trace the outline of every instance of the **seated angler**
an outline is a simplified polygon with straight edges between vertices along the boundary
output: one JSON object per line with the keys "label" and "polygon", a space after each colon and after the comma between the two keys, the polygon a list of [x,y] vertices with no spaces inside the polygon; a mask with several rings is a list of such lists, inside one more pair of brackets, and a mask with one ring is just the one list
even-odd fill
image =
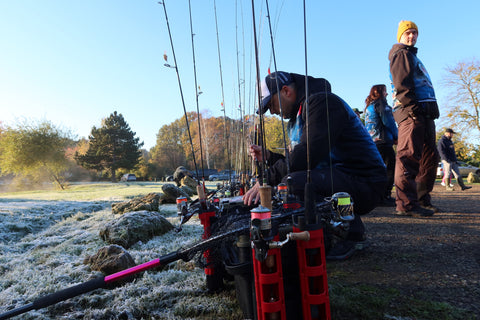
{"label": "seated angler", "polygon": [[[309,133],[311,178],[318,201],[337,192],[349,192],[354,202],[355,219],[351,224],[347,240],[339,243],[329,251],[327,259],[347,259],[365,239],[365,228],[360,216],[369,213],[383,196],[386,180],[385,165],[374,143],[358,117],[343,99],[332,93],[329,82],[325,79],[309,77],[308,82],[308,129]],[[289,169],[293,184],[293,193],[303,199],[305,185],[307,178],[307,117],[305,89],[305,76],[279,71],[266,76],[262,84],[262,101],[259,112],[265,113],[267,110],[288,120],[288,132],[291,143],[289,157]],[[285,156],[266,150],[265,158],[269,165],[267,174],[268,184],[274,186],[287,180],[287,164]],[[258,181],[244,196],[244,203],[250,205],[259,201],[259,185]],[[263,159],[261,147],[251,144],[249,153],[259,161]]]}

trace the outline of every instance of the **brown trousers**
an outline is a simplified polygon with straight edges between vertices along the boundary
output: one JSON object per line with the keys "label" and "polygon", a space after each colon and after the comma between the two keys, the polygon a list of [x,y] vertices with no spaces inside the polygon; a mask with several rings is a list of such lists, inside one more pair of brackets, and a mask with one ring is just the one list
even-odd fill
{"label": "brown trousers", "polygon": [[436,146],[436,133],[434,120],[420,115],[415,118],[410,117],[398,124],[398,140],[395,173],[396,205],[397,211],[407,211],[420,205],[426,206],[431,205],[431,199],[430,192],[433,190],[439,158],[438,152]]}

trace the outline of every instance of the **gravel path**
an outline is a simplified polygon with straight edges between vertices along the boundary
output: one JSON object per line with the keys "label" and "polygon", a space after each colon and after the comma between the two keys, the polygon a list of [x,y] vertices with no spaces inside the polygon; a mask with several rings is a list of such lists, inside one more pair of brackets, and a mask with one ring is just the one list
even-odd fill
{"label": "gravel path", "polygon": [[344,269],[346,274],[344,278],[346,282],[382,285],[397,289],[405,295],[420,294],[433,301],[444,302],[471,311],[473,316],[480,319],[480,184],[475,184],[471,190],[461,191],[457,184],[455,191],[447,191],[438,182],[432,194],[432,203],[442,210],[432,217],[426,218],[398,217],[393,215],[394,208],[380,207],[362,218],[367,228],[370,245],[366,250],[357,253],[352,259],[334,264],[335,269]]}

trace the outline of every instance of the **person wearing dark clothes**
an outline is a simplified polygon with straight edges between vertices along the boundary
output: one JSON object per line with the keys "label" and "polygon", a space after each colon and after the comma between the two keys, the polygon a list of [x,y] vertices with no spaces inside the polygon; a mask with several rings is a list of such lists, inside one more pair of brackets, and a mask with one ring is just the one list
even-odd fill
{"label": "person wearing dark clothes", "polygon": [[401,20],[396,37],[399,43],[394,44],[389,53],[390,71],[393,93],[393,115],[398,127],[398,140],[395,172],[396,208],[395,214],[402,216],[430,216],[439,210],[431,204],[431,193],[434,185],[439,158],[436,143],[435,119],[439,118],[439,113],[432,82],[424,66],[417,56],[417,50],[415,46],[418,35],[418,27],[414,22]]}
{"label": "person wearing dark clothes", "polygon": [[462,191],[466,190],[471,188],[471,186],[466,186],[464,183],[458,167],[456,155],[454,145],[451,139],[455,133],[452,129],[448,128],[438,142],[438,149],[444,169],[445,175],[446,186],[447,190],[454,190],[450,185],[450,177],[452,173],[455,177]]}
{"label": "person wearing dark clothes", "polygon": [[392,108],[388,104],[386,100],[387,92],[385,85],[381,84],[372,86],[369,94],[365,101],[366,105],[365,112],[365,126],[382,157],[387,169],[387,182],[384,195],[379,205],[386,206],[393,206],[395,203],[395,199],[391,197],[391,194],[394,182],[395,160],[395,152],[392,146],[397,143],[398,136],[398,132],[392,112]]}
{"label": "person wearing dark clothes", "polygon": [[[353,242],[365,240],[365,228],[359,216],[369,213],[376,205],[382,197],[386,180],[385,166],[378,150],[358,117],[345,101],[331,92],[330,84],[326,79],[309,77],[308,82],[309,86],[308,109],[311,178],[318,200],[338,192],[348,192],[353,199],[355,219],[351,225],[347,240],[351,241],[345,246],[350,250],[357,245]],[[303,199],[307,173],[307,141],[305,95],[305,76],[286,72],[277,72],[266,76],[262,84],[262,102],[258,112],[265,113],[267,110],[288,120],[288,134],[290,139],[289,164],[290,173],[293,183],[293,193]],[[269,166],[267,172],[268,184],[274,186],[287,180],[287,162],[283,155],[267,150],[265,157]],[[244,196],[244,203],[250,205],[259,201],[259,183],[257,182]],[[262,150],[259,146],[251,145],[249,153],[259,161],[263,161]],[[280,102],[283,110],[280,115]],[[277,92],[277,79],[279,91]]]}

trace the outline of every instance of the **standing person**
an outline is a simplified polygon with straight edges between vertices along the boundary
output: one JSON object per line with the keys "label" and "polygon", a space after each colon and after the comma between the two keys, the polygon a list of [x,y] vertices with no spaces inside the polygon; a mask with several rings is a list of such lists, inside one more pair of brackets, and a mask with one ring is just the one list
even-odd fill
{"label": "standing person", "polygon": [[434,185],[439,158],[436,143],[435,121],[439,116],[439,111],[432,83],[430,78],[424,66],[417,56],[417,50],[415,46],[418,35],[418,27],[414,22],[401,20],[399,24],[397,35],[398,43],[394,44],[389,53],[390,70],[393,92],[393,115],[398,127],[398,140],[395,172],[396,208],[395,214],[403,216],[431,216],[434,212],[438,212],[438,208],[432,206],[430,193]]}
{"label": "standing person", "polygon": [[388,104],[386,99],[387,93],[386,85],[381,84],[372,86],[370,92],[365,101],[366,105],[365,112],[365,126],[376,146],[386,166],[387,174],[387,182],[384,194],[380,204],[384,206],[393,206],[395,203],[395,199],[391,197],[391,194],[394,182],[395,160],[395,152],[392,146],[397,143],[398,135],[398,130],[392,113],[392,109]]}
{"label": "standing person", "polygon": [[444,173],[445,181],[449,184],[445,186],[447,190],[453,190],[453,188],[450,184],[450,179],[452,172],[455,177],[462,191],[466,190],[471,188],[471,186],[465,186],[461,175],[459,171],[454,145],[451,139],[455,133],[452,129],[448,128],[438,142],[438,149],[444,169]]}
{"label": "standing person", "polygon": [[[332,93],[329,82],[325,79],[309,77],[308,82],[308,124],[310,152],[311,181],[318,200],[342,191],[349,193],[353,199],[355,219],[351,224],[346,241],[331,249],[327,255],[329,259],[346,259],[353,253],[358,243],[365,240],[365,228],[360,217],[373,209],[383,194],[386,181],[385,167],[378,151],[359,118],[344,100]],[[307,178],[307,134],[306,125],[307,117],[305,103],[305,76],[284,72],[276,72],[266,76],[262,84],[262,100],[259,112],[264,113],[269,109],[271,114],[279,115],[288,121],[288,132],[291,143],[288,163],[293,184],[293,193],[303,199],[305,185]],[[268,184],[274,186],[287,180],[287,164],[285,156],[266,150],[265,158],[270,166],[267,171]],[[244,196],[244,203],[250,205],[259,201],[259,185],[258,181]],[[262,150],[258,145],[250,145],[250,155],[263,162]],[[280,114],[280,102],[282,109],[282,114]],[[279,89],[277,93],[277,80]]]}

